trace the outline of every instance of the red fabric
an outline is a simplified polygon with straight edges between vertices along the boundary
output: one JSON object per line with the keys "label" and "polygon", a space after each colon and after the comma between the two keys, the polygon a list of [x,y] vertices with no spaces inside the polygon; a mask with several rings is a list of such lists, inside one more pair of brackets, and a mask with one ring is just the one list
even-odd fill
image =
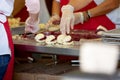
{"label": "red fabric", "polygon": [[24,7],[19,13],[14,16],[14,17],[18,18],[16,17],[20,17],[22,19],[19,21],[24,22],[25,22],[25,21],[29,15],[26,7]]}
{"label": "red fabric", "polygon": [[9,28],[8,22],[4,22],[6,23],[3,23],[5,27],[5,29],[7,33],[9,44],[11,51],[11,56],[10,61],[8,65],[8,67],[3,80],[12,80],[13,75],[14,61],[14,48],[12,40],[12,36],[10,30],[10,26]]}
{"label": "red fabric", "polygon": [[[101,15],[103,16],[99,16],[91,18],[89,18],[91,19],[83,24],[78,24],[74,26],[74,29],[78,29],[91,30],[96,30],[96,28],[100,25],[101,25],[107,28],[108,30],[113,29],[115,28],[115,24],[112,23],[110,19],[109,21],[109,17],[108,19],[106,15]],[[84,8],[80,10],[79,11],[86,11],[92,8],[97,6],[95,2],[93,1]],[[61,0],[61,7],[66,4],[67,4],[69,0]],[[77,12],[78,12],[78,11],[77,11]]]}

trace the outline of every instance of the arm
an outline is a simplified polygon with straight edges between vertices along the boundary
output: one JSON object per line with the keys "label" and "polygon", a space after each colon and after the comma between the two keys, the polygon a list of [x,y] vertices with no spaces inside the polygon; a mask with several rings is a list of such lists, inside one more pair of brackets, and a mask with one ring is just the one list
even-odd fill
{"label": "arm", "polygon": [[40,8],[40,4],[39,0],[28,0],[24,1],[27,2],[25,4],[27,8],[27,10],[29,13],[29,17],[33,18],[33,20],[34,20],[38,19]]}
{"label": "arm", "polygon": [[38,27],[39,21],[39,16],[38,18],[40,9],[40,4],[39,0],[25,0],[25,4],[27,8],[28,13],[29,11],[29,16],[26,21],[25,24],[26,28],[25,26],[25,32],[29,32],[36,33],[39,29],[39,25]]}
{"label": "arm", "polygon": [[[120,0],[104,0],[104,2],[103,2],[99,5],[96,7],[89,10],[91,17],[93,17],[106,14],[110,12],[116,8],[119,7],[120,1]],[[70,0],[69,4],[73,6],[75,11],[80,9],[84,7],[89,4],[92,0]]]}
{"label": "arm", "polygon": [[14,9],[12,13],[12,16],[14,16],[20,12],[21,10],[25,5],[25,0],[15,0],[14,7]]}
{"label": "arm", "polygon": [[119,7],[119,2],[120,0],[105,0],[105,1],[101,3],[101,4],[96,7],[89,10],[91,17],[93,17],[106,14]]}
{"label": "arm", "polygon": [[60,3],[55,0],[53,0],[52,7],[52,15],[60,15]]}
{"label": "arm", "polygon": [[59,24],[60,18],[60,3],[55,0],[53,0],[52,5],[52,15],[50,19],[48,21],[46,25],[46,27],[48,27],[54,24],[57,25]]}
{"label": "arm", "polygon": [[93,0],[70,0],[70,2],[68,4],[73,6],[75,11],[76,11],[83,8],[91,2]]}
{"label": "arm", "polygon": [[[120,1],[120,0],[104,0],[102,3],[95,7],[91,9],[90,9],[87,11],[82,12],[83,14],[83,21],[88,21],[90,17],[101,16],[99,15],[104,15],[119,7]],[[91,0],[82,0],[84,1],[80,0],[75,0],[77,1],[73,0],[70,0],[69,4],[73,6],[74,7],[74,11],[77,10],[78,10],[86,6],[90,3]],[[77,23],[80,21],[79,18],[76,17],[75,20],[76,18],[78,22]],[[82,15],[76,15],[80,17]],[[82,4],[81,5],[81,6],[78,5]]]}

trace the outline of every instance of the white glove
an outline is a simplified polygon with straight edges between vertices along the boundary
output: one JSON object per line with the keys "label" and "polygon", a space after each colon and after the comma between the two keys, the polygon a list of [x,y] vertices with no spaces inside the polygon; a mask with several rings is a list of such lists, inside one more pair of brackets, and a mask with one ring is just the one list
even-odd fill
{"label": "white glove", "polygon": [[69,35],[70,29],[73,29],[74,23],[75,18],[73,13],[74,9],[71,5],[65,5],[67,6],[63,6],[62,9],[62,15],[60,25],[60,30],[62,34],[64,34],[68,33]]}
{"label": "white glove", "polygon": [[84,20],[84,17],[83,12],[81,12],[73,13],[74,9],[71,5],[65,5],[67,6],[63,6],[62,9],[62,16],[60,24],[60,30],[62,34],[64,34],[68,33],[69,34],[70,33],[70,29],[73,29],[74,25],[74,24],[78,24],[79,23],[83,24]]}
{"label": "white glove", "polygon": [[40,27],[39,26],[39,19],[35,21],[36,20],[34,20],[30,17],[28,17],[25,23],[25,32],[37,33],[35,32],[39,31]]}
{"label": "white glove", "polygon": [[60,23],[60,16],[58,15],[53,15],[48,21],[46,24],[47,28],[48,27],[53,24],[58,24],[59,21]]}
{"label": "white glove", "polygon": [[75,20],[74,23],[76,24],[81,23],[82,25],[84,21],[84,17],[83,12],[76,12],[78,13],[74,13]]}

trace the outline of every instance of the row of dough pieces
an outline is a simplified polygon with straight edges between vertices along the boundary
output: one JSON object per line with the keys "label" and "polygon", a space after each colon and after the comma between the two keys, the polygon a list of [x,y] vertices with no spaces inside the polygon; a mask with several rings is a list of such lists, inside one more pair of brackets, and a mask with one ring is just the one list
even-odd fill
{"label": "row of dough pieces", "polygon": [[54,45],[55,44],[68,45],[73,45],[74,43],[72,40],[71,36],[69,35],[60,35],[56,38],[54,35],[50,35],[46,36],[44,34],[40,33],[35,36],[35,40],[40,43],[44,43]]}
{"label": "row of dough pieces", "polygon": [[[43,42],[47,44],[53,44],[53,45],[57,43],[59,44],[66,45],[73,45],[74,44],[70,35],[59,35],[56,40],[56,37],[53,35],[45,36],[44,34],[40,33],[35,36],[35,40],[40,43],[44,43]],[[97,31],[97,35],[102,35],[104,31],[105,32],[108,31],[105,27],[100,25],[99,27],[98,25]]]}

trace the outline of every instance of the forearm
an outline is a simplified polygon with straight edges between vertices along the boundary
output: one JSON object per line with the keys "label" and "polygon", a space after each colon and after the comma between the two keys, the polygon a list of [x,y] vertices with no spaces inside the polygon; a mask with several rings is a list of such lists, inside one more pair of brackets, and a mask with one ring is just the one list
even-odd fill
{"label": "forearm", "polygon": [[14,7],[14,11],[13,9],[12,15],[13,17],[21,11],[23,7],[24,9],[25,5],[25,0],[15,0]]}
{"label": "forearm", "polygon": [[30,13],[29,12],[29,16],[32,20],[34,22],[38,21],[39,17],[39,13],[36,14]]}
{"label": "forearm", "polygon": [[93,17],[106,14],[110,12],[118,7],[119,7],[119,0],[105,0],[105,1],[101,3],[101,4],[96,7],[89,10],[89,11],[91,15],[91,17]]}
{"label": "forearm", "polygon": [[80,10],[81,9],[88,5],[92,0],[70,0],[70,2],[68,4],[72,5],[74,7],[74,11]]}
{"label": "forearm", "polygon": [[40,4],[39,0],[25,0],[25,3],[27,4],[25,4],[27,8],[27,10],[29,13],[29,17],[33,22],[38,21],[40,9]]}
{"label": "forearm", "polygon": [[52,9],[52,15],[59,15],[60,13],[60,3],[55,0],[53,0]]}

